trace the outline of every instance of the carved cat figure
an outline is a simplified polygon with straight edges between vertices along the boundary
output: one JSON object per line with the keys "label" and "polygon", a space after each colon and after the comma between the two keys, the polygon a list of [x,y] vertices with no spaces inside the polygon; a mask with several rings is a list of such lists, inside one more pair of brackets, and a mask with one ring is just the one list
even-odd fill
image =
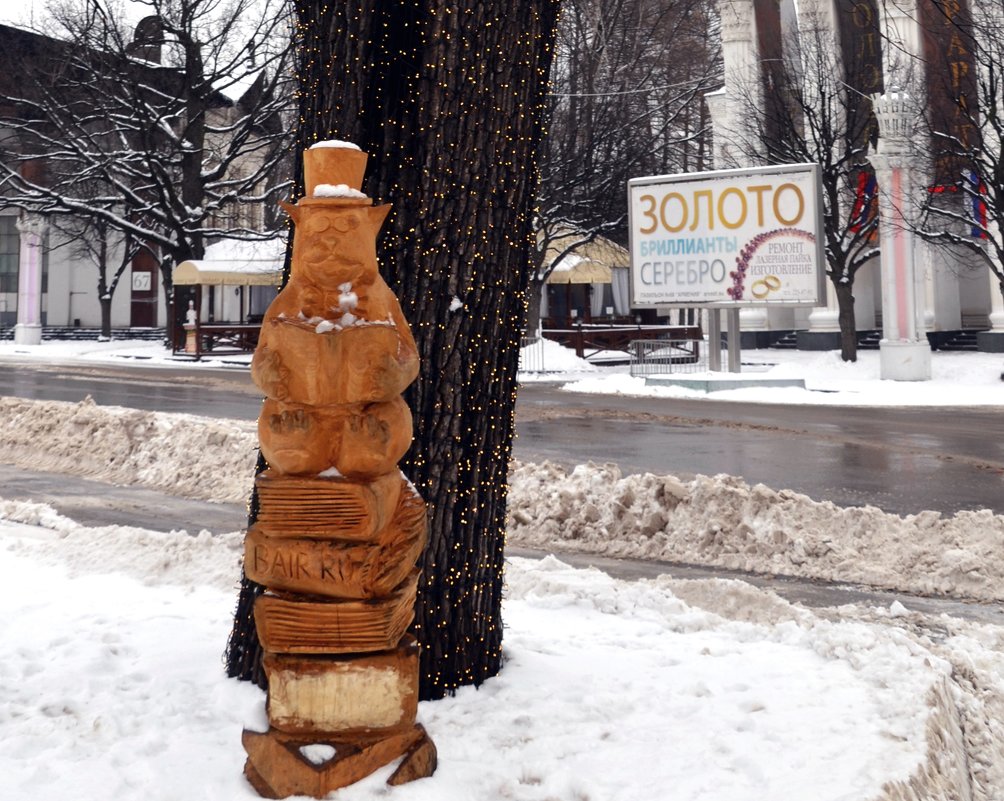
{"label": "carved cat figure", "polygon": [[290,280],[267,310],[252,365],[252,378],[270,399],[310,405],[388,401],[400,394],[418,375],[418,356],[415,342],[396,298],[378,272],[375,239],[390,207],[364,205],[353,199],[309,198],[294,206],[284,204],[296,223]]}

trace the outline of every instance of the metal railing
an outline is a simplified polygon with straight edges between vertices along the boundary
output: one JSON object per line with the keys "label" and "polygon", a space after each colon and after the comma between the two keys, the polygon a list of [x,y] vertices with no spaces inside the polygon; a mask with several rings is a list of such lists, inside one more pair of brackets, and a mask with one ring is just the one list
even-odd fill
{"label": "metal railing", "polygon": [[701,342],[693,339],[684,340],[635,340],[630,343],[631,362],[630,369],[631,376],[647,376],[665,374],[699,373],[708,371],[707,348],[701,348]]}
{"label": "metal railing", "polygon": [[519,367],[519,372],[536,373],[541,373],[546,372],[544,353],[544,341],[543,337],[527,336],[521,337],[521,345]]}

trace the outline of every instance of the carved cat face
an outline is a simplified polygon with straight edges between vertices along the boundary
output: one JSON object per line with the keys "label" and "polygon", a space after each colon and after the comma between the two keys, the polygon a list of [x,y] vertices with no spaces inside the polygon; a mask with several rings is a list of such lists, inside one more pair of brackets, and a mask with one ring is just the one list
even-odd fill
{"label": "carved cat face", "polygon": [[390,207],[353,205],[347,206],[313,204],[288,208],[296,223],[294,238],[293,269],[297,276],[324,289],[334,289],[348,282],[357,287],[372,284],[377,278],[376,237]]}

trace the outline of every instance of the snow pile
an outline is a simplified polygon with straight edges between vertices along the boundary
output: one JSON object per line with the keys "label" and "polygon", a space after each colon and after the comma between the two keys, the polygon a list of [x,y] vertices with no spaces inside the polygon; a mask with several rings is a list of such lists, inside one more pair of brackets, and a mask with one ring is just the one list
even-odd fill
{"label": "snow pile", "polygon": [[981,599],[1004,599],[1004,518],[987,510],[959,512],[949,519],[930,511],[901,518],[872,507],[843,508],[787,490],[776,491],[759,484],[751,487],[739,478],[722,475],[683,482],[674,477],[643,474],[623,477],[616,465],[581,465],[570,472],[554,463],[516,465],[510,475],[510,544],[719,566],[734,569],[864,583],[879,587]]}
{"label": "snow pile", "polygon": [[177,414],[165,414],[112,407],[100,407],[89,399],[79,403],[25,400],[0,396],[0,457],[4,462],[29,469],[68,473],[119,484],[139,484],[188,497],[225,502],[243,502],[249,496],[257,453],[257,435],[254,424]]}
{"label": "snow pile", "polygon": [[597,368],[584,359],[578,357],[573,349],[567,348],[552,340],[541,338],[534,342],[521,348],[519,365],[521,381],[533,380],[535,373],[587,373],[596,372]]}
{"label": "snow pile", "polygon": [[[1004,518],[989,511],[963,511],[950,518],[929,511],[900,518],[872,507],[843,508],[787,490],[778,491],[723,475],[684,482],[672,476],[638,475],[622,476],[615,465],[581,465],[570,472],[552,463],[513,465],[509,496],[509,543],[531,547],[710,565],[762,573],[778,573],[965,598],[1004,600]],[[93,402],[69,403],[0,398],[0,460],[24,467],[79,475],[114,483],[139,484],[184,496],[220,502],[244,502],[251,492],[258,440],[252,423],[97,406]]]}
{"label": "snow pile", "polygon": [[[951,755],[962,736],[951,692],[949,664],[921,643],[880,621],[831,622],[737,581],[621,583],[598,572],[572,570],[552,558],[539,563],[517,560],[509,564],[505,669],[478,691],[465,687],[455,698],[420,705],[419,716],[437,743],[441,764],[433,777],[393,791],[404,799],[454,801],[476,798],[544,799],[683,798],[693,801],[751,801],[766,798],[811,798],[817,801],[964,797],[967,793]],[[125,801],[257,797],[242,777],[241,727],[265,728],[263,693],[250,685],[224,679],[219,659],[230,625],[236,576],[233,542],[205,537],[80,527],[48,510],[26,506],[0,508],[0,571],[6,578],[0,601],[0,634],[8,648],[0,672],[6,690],[0,702],[0,770],[7,798],[38,801],[109,798]],[[337,794],[344,801],[385,798],[388,768]],[[1001,737],[986,720],[972,735],[999,749]],[[3,522],[9,513],[53,528]],[[157,570],[150,551],[173,554]],[[971,797],[987,799],[994,786]]]}

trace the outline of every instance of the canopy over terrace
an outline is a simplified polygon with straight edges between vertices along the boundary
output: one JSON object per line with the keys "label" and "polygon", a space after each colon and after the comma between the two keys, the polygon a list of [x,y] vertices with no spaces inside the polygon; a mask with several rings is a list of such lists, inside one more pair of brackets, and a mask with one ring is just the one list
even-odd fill
{"label": "canopy over terrace", "polygon": [[[602,315],[605,308],[613,308],[616,315],[627,315],[630,311],[628,297],[628,271],[630,260],[628,251],[605,237],[597,236],[593,240],[577,246],[573,251],[559,258],[565,248],[583,238],[583,234],[570,231],[553,239],[545,250],[544,264],[554,266],[545,282],[550,287],[564,286],[564,292],[549,291],[546,286],[542,299],[541,316],[548,317],[552,312],[561,317],[567,316],[573,309],[587,320]],[[581,289],[573,291],[573,285],[580,285]]]}
{"label": "canopy over terrace", "polygon": [[[179,323],[183,323],[189,300],[193,300],[199,313],[199,320],[210,322],[228,320],[244,322],[246,315],[253,318],[263,312],[281,284],[285,245],[284,238],[261,241],[224,240],[206,247],[204,259],[183,261],[172,271],[177,306],[175,316]],[[209,287],[208,297],[205,304],[201,287]],[[227,287],[234,287],[233,293],[222,290]]]}
{"label": "canopy over terrace", "polygon": [[188,260],[178,265],[173,272],[173,284],[178,285],[188,285],[257,286],[280,286],[282,276],[282,261],[212,260],[203,260]]}
{"label": "canopy over terrace", "polygon": [[[249,242],[229,241],[217,243],[206,249],[206,257],[199,260],[188,260],[177,265],[172,274],[174,286],[174,339],[176,351],[185,339],[182,328],[191,302],[197,313],[200,332],[206,337],[220,338],[231,335],[240,335],[242,349],[252,347],[262,314],[275,296],[281,284],[285,243],[279,239],[265,242]],[[213,344],[207,339],[207,348]],[[203,343],[200,336],[200,351]]]}

